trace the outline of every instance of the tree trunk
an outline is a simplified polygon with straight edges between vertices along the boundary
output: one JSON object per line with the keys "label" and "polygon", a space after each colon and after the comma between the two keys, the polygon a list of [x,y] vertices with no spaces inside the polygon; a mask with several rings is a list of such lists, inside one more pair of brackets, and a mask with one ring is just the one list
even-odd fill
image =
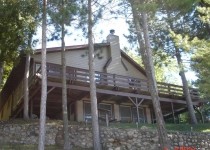
{"label": "tree trunk", "polygon": [[195,115],[192,101],[189,90],[187,81],[184,70],[182,61],[181,56],[181,55],[178,48],[176,48],[176,56],[179,68],[179,74],[180,74],[183,86],[184,94],[187,104],[187,106],[189,113],[192,125],[193,124],[197,124],[197,120]]}
{"label": "tree trunk", "polygon": [[[63,128],[64,134],[63,132],[64,136],[64,150],[69,150],[70,148],[69,138],[68,123],[68,118],[67,101],[67,94],[66,77],[66,65],[65,48],[65,35],[64,18],[64,14],[62,14],[62,23],[61,27],[62,33],[61,32],[62,36],[62,39],[61,37],[62,43],[61,41],[62,45],[62,50],[61,54],[62,60],[61,58],[62,70],[62,103],[63,119]],[[64,8],[64,0],[62,0],[62,11]]]}
{"label": "tree trunk", "polygon": [[[3,75],[4,69],[4,62],[0,62],[0,87],[2,86]],[[2,88],[0,88],[0,89],[1,89]]]}
{"label": "tree trunk", "polygon": [[90,92],[91,106],[92,124],[93,140],[93,144],[94,150],[101,150],[101,146],[99,132],[98,114],[97,102],[96,89],[95,78],[94,61],[94,52],[93,37],[92,29],[93,25],[92,16],[92,11],[91,0],[88,0],[88,35],[89,53],[89,69],[90,87]]}
{"label": "tree trunk", "polygon": [[[161,149],[170,149],[170,145],[169,141],[167,137],[167,133],[165,128],[165,124],[162,113],[160,105],[159,97],[158,92],[157,85],[155,77],[154,68],[152,57],[152,50],[151,52],[149,37],[147,19],[147,15],[145,12],[141,12],[140,15],[141,15],[141,19],[142,27],[140,25],[140,17],[136,8],[135,7],[135,3],[131,0],[130,1],[132,9],[135,27],[137,31],[137,36],[140,47],[140,51],[143,61],[145,68],[146,73],[148,81],[150,93],[151,94],[153,106],[157,122],[157,126],[159,138],[160,146]],[[137,4],[139,4],[138,1]],[[143,33],[143,37],[142,36]]]}
{"label": "tree trunk", "polygon": [[47,0],[45,0],[43,1],[43,5],[42,26],[42,44],[41,61],[41,65],[42,81],[41,98],[40,116],[39,136],[39,140],[38,149],[40,150],[44,150],[45,148],[45,143],[46,123],[46,110],[47,92],[47,84],[46,67],[46,31],[47,27],[46,22],[46,16]]}
{"label": "tree trunk", "polygon": [[30,53],[26,54],[26,61],[25,66],[24,81],[24,119],[28,120],[29,118],[29,91],[28,80],[29,76],[30,64],[30,54],[28,54]]}

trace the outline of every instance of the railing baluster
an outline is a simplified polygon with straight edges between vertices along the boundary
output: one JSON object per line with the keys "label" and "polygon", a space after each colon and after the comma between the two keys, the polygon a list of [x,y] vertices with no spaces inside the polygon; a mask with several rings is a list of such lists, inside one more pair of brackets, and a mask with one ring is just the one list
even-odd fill
{"label": "railing baluster", "polygon": [[113,82],[115,88],[116,86],[116,76],[117,75],[113,74]]}
{"label": "railing baluster", "polygon": [[[105,72],[100,72],[96,71],[97,84],[101,84],[115,87],[128,88],[133,88],[149,92],[149,85],[147,80],[130,77],[120,75],[104,73]],[[87,69],[76,68],[67,66],[67,74],[68,78],[70,81],[70,83],[73,83],[75,80],[83,82],[90,82],[89,79],[89,73]],[[162,94],[177,96],[183,96],[183,87],[181,86],[171,84],[163,83],[157,83],[159,93]],[[54,64],[48,63],[47,66],[47,70],[48,70],[47,74],[53,77],[61,77],[61,65]],[[191,98],[192,97],[198,97],[198,92],[194,89],[190,89]]]}

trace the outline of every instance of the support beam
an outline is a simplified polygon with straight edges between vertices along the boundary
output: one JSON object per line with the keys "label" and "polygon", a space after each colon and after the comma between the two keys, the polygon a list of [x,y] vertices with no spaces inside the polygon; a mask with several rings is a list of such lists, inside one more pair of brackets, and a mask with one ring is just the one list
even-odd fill
{"label": "support beam", "polygon": [[[21,112],[21,110],[23,109],[23,105],[19,105],[19,109],[18,110],[14,110],[13,113],[15,112],[14,116],[11,117],[14,119],[15,117],[18,116],[19,113]],[[40,89],[39,87],[34,90],[33,93],[29,96],[30,101]],[[22,98],[24,97],[22,96]],[[17,108],[17,107],[16,107]],[[15,111],[16,111],[16,112]]]}
{"label": "support beam", "polygon": [[55,87],[51,87],[47,92],[47,95],[55,89]]}
{"label": "support beam", "polygon": [[138,103],[138,98],[135,98],[135,103],[134,100],[130,97],[128,97],[135,106],[137,105],[140,106],[144,100],[145,99],[141,99],[140,103],[139,101]]}
{"label": "support beam", "polygon": [[135,106],[136,106],[137,116],[138,124],[140,122],[139,109],[138,109],[140,105],[141,105],[144,100],[145,99],[141,99],[138,103],[138,98],[135,98],[135,102],[131,97],[128,97]]}
{"label": "support beam", "polygon": [[173,120],[175,124],[175,119],[174,110],[174,106],[172,102],[171,105],[172,110]]}
{"label": "support beam", "polygon": [[32,120],[33,110],[33,100],[31,100],[30,104],[31,102],[30,107],[30,117]]}
{"label": "support beam", "polygon": [[[100,93],[108,94],[113,95],[119,96],[132,97],[141,98],[151,100],[151,96],[147,95],[143,95],[131,93],[116,91],[101,89],[97,88],[97,92]],[[175,103],[186,104],[186,101],[179,99],[181,100],[177,99],[167,98],[160,97],[160,101],[167,102],[171,102]],[[67,85],[67,88],[73,89],[75,90],[90,91],[89,87],[82,86],[72,85]],[[48,82],[48,86],[51,86],[62,87],[61,83],[53,82]],[[198,102],[193,102],[194,105],[198,104],[196,103]]]}

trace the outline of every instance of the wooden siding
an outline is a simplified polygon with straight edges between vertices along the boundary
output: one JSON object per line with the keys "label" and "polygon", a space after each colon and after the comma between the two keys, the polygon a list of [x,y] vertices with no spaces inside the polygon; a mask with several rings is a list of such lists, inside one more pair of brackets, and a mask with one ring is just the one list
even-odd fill
{"label": "wooden siding", "polygon": [[[95,52],[97,55],[95,59],[95,70],[97,71],[126,76],[134,77],[142,79],[146,79],[145,75],[144,75],[129,62],[124,58],[120,56],[120,48],[119,46],[116,42],[115,45],[111,45],[110,48],[108,47],[97,48]],[[84,49],[82,50],[78,50],[66,51],[66,62],[67,66],[75,67],[77,68],[88,69],[88,56],[87,51],[88,50]],[[48,53],[47,56],[47,61],[48,63],[61,64],[61,53],[59,52],[56,52],[52,53]],[[40,62],[41,60],[41,54],[37,54],[33,56],[33,57],[35,61]],[[104,71],[104,68],[105,64],[107,63],[110,58],[111,57],[113,58],[112,59],[110,63]]]}
{"label": "wooden siding", "polygon": [[2,110],[0,114],[0,118],[1,120],[5,120],[9,119],[12,114],[11,114],[21,102],[21,100],[23,97],[23,90],[24,92],[23,85],[23,80],[22,80],[16,89],[13,93],[13,94],[10,95],[8,99],[4,105]]}
{"label": "wooden siding", "polygon": [[12,97],[11,95],[8,99],[8,100],[4,105],[2,111],[0,113],[0,120],[8,120],[11,115],[12,103]]}
{"label": "wooden siding", "polygon": [[[141,97],[150,99],[149,87],[148,84],[147,80],[125,76],[113,74],[110,74],[96,71],[95,74],[96,85],[99,87],[100,86],[106,86],[115,88],[130,89],[136,90],[143,94],[144,91],[145,97]],[[83,84],[83,88],[85,88],[85,86],[89,87],[89,80],[88,73],[89,75],[89,70],[79,68],[67,67],[66,70],[67,76],[67,80],[70,80],[71,84]],[[160,97],[165,96],[173,96],[175,100],[176,98],[174,97],[178,97],[182,99],[184,98],[183,87],[178,85],[163,83],[158,82],[157,84]],[[47,65],[48,77],[49,78],[61,80],[61,65],[52,64],[48,63]],[[190,93],[193,100],[199,100],[199,94],[197,90],[195,89],[190,89]],[[127,95],[122,93],[121,92],[122,96]],[[176,100],[176,102],[180,101],[182,103],[180,100]],[[185,103],[187,102],[182,102]]]}
{"label": "wooden siding", "polygon": [[125,75],[126,76],[135,77],[133,78],[138,78],[146,80],[146,76],[144,75],[131,64],[124,58],[122,56],[122,60],[126,66],[128,70]]}
{"label": "wooden siding", "polygon": [[81,100],[79,101],[77,101],[76,104],[76,118],[78,122],[83,122],[84,121],[84,117],[83,106],[83,101]]}
{"label": "wooden siding", "polygon": [[[86,49],[82,50],[78,50],[66,51],[66,62],[67,66],[69,66],[79,68],[87,69],[89,68],[88,63],[88,54]],[[95,53],[98,54],[95,59],[95,70],[98,71],[104,71],[103,68],[107,61],[108,61],[108,57],[109,58],[107,49],[104,47],[102,48],[96,49]],[[57,64],[61,64],[61,54],[60,52],[57,52],[53,53],[48,53],[47,56],[47,62]],[[33,56],[34,60],[40,62],[41,60],[41,54],[38,54]]]}
{"label": "wooden siding", "polygon": [[[115,99],[117,103],[124,104],[128,103],[128,97],[132,97],[141,98],[145,99],[145,103],[141,106],[147,106],[150,102],[151,97],[149,93],[148,85],[147,81],[142,79],[125,76],[113,74],[110,74],[102,72],[96,72],[97,94],[102,95],[103,102],[109,102],[113,104],[115,103],[114,101]],[[89,80],[88,75],[89,71],[85,69],[71,67],[67,67],[67,77],[68,83],[67,88],[79,91],[86,94],[77,100],[78,96],[74,97],[73,101],[79,100],[85,97],[89,91]],[[1,120],[7,120],[12,116],[14,117],[17,113],[17,109],[19,110],[23,108],[19,105],[23,103],[23,79],[21,81],[10,95],[3,106],[0,113]],[[183,95],[183,87],[171,84],[162,83],[158,83],[158,87],[160,96],[160,101],[166,103],[171,102],[176,103],[178,110],[179,105],[185,106],[186,102]],[[61,65],[47,63],[48,86],[53,88],[60,89],[61,87]],[[41,73],[39,68],[36,73],[37,76],[30,74],[29,84],[31,88],[31,90],[35,90],[39,89],[40,81]],[[76,103],[77,107],[76,112],[76,116],[78,120],[83,120],[82,105],[79,101]],[[197,100],[199,100],[199,96],[197,90],[191,88],[191,96],[195,105],[198,104]],[[40,100],[40,95],[36,95],[35,97],[32,91],[30,98],[34,96],[37,100],[37,107]],[[106,95],[110,95],[108,100]],[[61,102],[60,100],[56,100],[56,102]],[[130,107],[133,104],[129,103]],[[55,93],[54,95],[60,93]],[[166,104],[163,105],[166,106]],[[55,108],[55,106],[52,107]]]}

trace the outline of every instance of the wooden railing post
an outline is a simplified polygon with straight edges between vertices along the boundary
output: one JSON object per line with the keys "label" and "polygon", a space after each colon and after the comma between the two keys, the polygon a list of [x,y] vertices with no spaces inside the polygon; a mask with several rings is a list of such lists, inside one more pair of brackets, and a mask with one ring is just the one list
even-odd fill
{"label": "wooden railing post", "polygon": [[[96,76],[98,85],[99,84],[102,84],[112,86],[116,88],[133,88],[143,90],[149,92],[149,84],[147,80],[131,77],[113,74],[104,73],[100,72],[96,72],[97,76]],[[83,82],[89,82],[89,80],[88,75],[89,77],[88,70],[86,69],[77,68],[71,67],[67,67],[68,73],[67,75],[69,79],[70,83],[74,82],[75,80]],[[181,86],[165,83],[161,83],[161,82],[156,86],[158,86],[158,90],[159,94],[169,95],[174,96],[178,96],[183,97],[184,93],[183,92],[183,87]],[[60,77],[61,70],[60,69],[61,66],[56,64],[52,64],[48,63],[47,66],[50,75],[51,73],[52,77]],[[190,89],[191,97],[198,98],[198,94],[196,90],[192,89]]]}
{"label": "wooden railing post", "polygon": [[172,86],[168,85],[168,93],[171,94],[171,88],[170,87]]}
{"label": "wooden railing post", "polygon": [[116,87],[116,76],[117,75],[113,74],[113,79],[114,87]]}
{"label": "wooden railing post", "polygon": [[108,113],[106,113],[106,126],[108,127],[109,126],[109,122]]}

